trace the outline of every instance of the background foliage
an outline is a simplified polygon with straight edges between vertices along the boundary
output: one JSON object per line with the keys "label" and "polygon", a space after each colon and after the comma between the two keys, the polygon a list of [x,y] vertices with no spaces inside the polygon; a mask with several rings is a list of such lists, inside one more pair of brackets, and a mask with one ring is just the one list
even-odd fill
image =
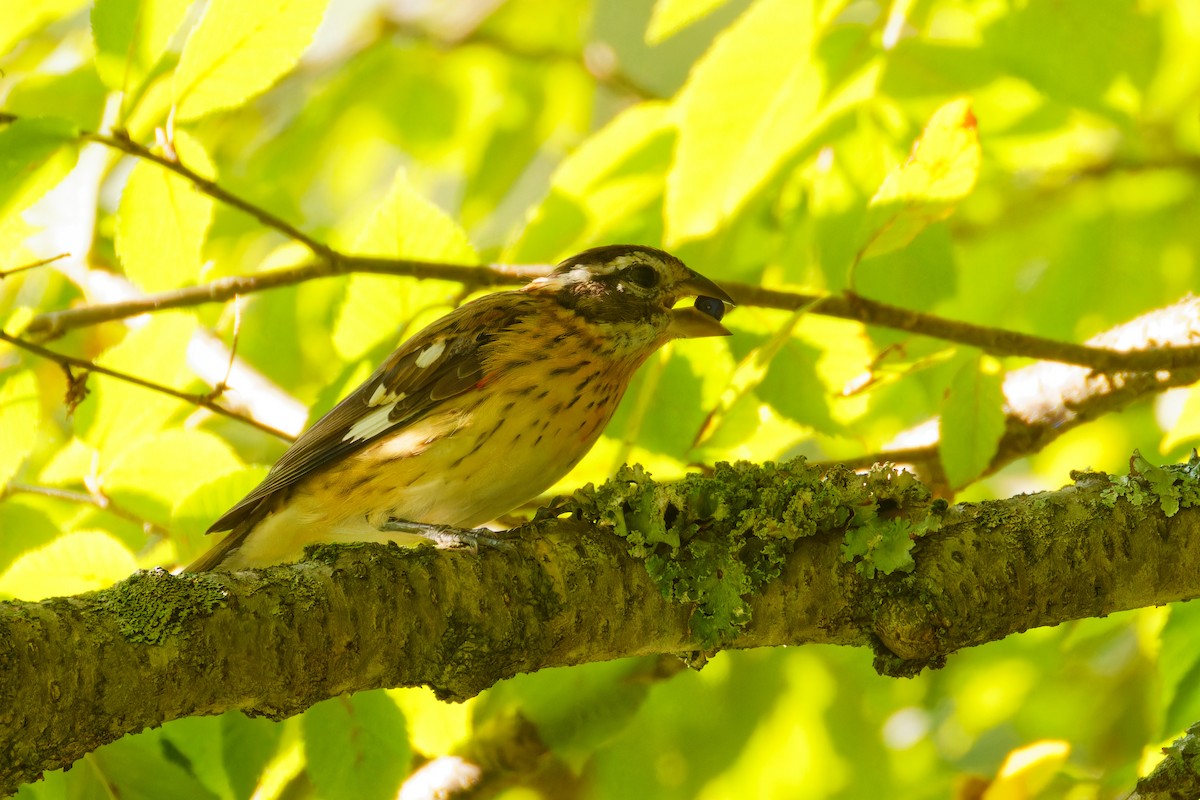
{"label": "background foliage", "polygon": [[[118,130],[344,252],[451,262],[550,263],[593,244],[628,241],[665,246],[714,280],[864,295],[954,318],[1076,342],[1195,290],[1200,282],[1197,178],[1200,167],[1200,5],[1193,0],[859,0],[590,0],[428,3],[306,0],[0,0],[0,103],[11,119],[0,131],[0,323],[16,336],[43,312],[140,296],[298,264],[312,255],[279,229],[195,189],[187,180],[80,133]],[[113,744],[22,792],[22,797],[388,797],[418,760],[449,752],[517,709],[533,722],[557,761],[538,788],[513,789],[510,796],[661,797],[943,797],[1000,768],[1021,747],[1032,765],[993,784],[993,797],[1117,797],[1156,756],[1157,748],[1200,717],[1193,608],[1150,609],[1036,631],[954,656],[945,669],[903,682],[874,676],[867,651],[820,648],[718,654],[703,670],[655,681],[646,662],[624,661],[520,676],[461,706],[445,706],[417,688],[332,699],[281,725],[239,715],[181,720]],[[1001,370],[1021,365],[944,342],[833,319],[744,305],[727,319],[736,336],[670,347],[644,367],[603,440],[562,488],[602,479],[635,460],[663,479],[718,459],[853,458],[877,452],[908,428],[943,412],[942,460],[961,500],[1060,486],[1071,469],[1122,470],[1132,448],[1177,460],[1200,436],[1200,392],[1182,389],[1076,429],[1036,455],[977,482],[999,439]],[[102,587],[140,567],[186,562],[204,548],[204,527],[259,479],[286,444],[264,432],[165,395],[92,374],[87,397],[69,414],[66,375],[57,365],[0,343],[0,596],[30,599]],[[357,273],[65,332],[51,347],[190,393],[206,394],[225,376],[230,347],[269,384],[233,372],[225,401],[287,432],[328,408],[404,336],[465,298],[456,282]],[[929,161],[901,167],[925,126]],[[13,270],[68,252],[49,266]]]}

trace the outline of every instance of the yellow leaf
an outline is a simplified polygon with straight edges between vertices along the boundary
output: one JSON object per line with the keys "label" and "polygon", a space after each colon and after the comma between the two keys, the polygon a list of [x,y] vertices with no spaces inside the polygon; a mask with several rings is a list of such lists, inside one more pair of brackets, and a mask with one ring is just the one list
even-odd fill
{"label": "yellow leaf", "polygon": [[969,100],[957,99],[941,107],[934,113],[905,163],[892,170],[870,201],[866,241],[860,249],[859,260],[903,248],[929,225],[950,215],[956,204],[970,193],[978,177],[982,157],[976,122]]}

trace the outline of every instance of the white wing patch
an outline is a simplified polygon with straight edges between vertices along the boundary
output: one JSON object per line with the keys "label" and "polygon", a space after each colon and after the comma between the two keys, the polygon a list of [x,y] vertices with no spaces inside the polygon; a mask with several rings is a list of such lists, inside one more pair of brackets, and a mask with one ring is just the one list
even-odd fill
{"label": "white wing patch", "polygon": [[422,369],[427,367],[434,363],[444,353],[446,346],[446,340],[439,337],[431,344],[424,349],[417,357],[415,361],[415,366]]}
{"label": "white wing patch", "polygon": [[341,441],[347,442],[368,440],[387,430],[393,423],[389,416],[395,407],[406,395],[402,394],[398,398],[386,397],[380,399],[388,402],[379,406],[375,401],[378,394],[383,387],[381,385],[376,391],[368,405],[375,407],[352,425]]}
{"label": "white wing patch", "polygon": [[367,403],[368,407],[373,408],[382,405],[393,405],[406,397],[405,393],[394,395],[386,391],[386,385],[382,383],[375,388]]}

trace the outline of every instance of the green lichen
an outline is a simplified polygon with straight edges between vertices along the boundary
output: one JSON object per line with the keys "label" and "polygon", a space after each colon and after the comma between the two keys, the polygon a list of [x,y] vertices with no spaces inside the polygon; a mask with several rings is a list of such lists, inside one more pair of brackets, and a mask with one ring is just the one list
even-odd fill
{"label": "green lichen", "polygon": [[855,538],[845,555],[847,561],[859,560],[858,571],[868,574],[912,568],[911,550],[914,537],[936,528],[936,516],[915,525],[895,515],[900,510],[929,506],[929,491],[911,476],[882,466],[863,476],[836,466],[824,476],[800,458],[780,464],[718,463],[711,478],[692,474],[672,484],[658,484],[640,465],[623,466],[614,478],[599,487],[587,486],[546,510],[549,515],[571,514],[609,528],[628,542],[630,554],[645,561],[646,567],[665,598],[694,605],[691,629],[706,649],[731,642],[750,620],[750,607],[747,599],[780,573],[797,540],[821,531],[846,530]]}
{"label": "green lichen", "polygon": [[1113,507],[1118,499],[1123,499],[1137,508],[1155,502],[1167,517],[1172,517],[1182,508],[1189,508],[1200,504],[1200,456],[1194,455],[1184,464],[1157,466],[1146,460],[1136,449],[1131,457],[1129,474],[1111,479],[1108,486],[1101,492],[1102,501],[1109,507]]}
{"label": "green lichen", "polygon": [[206,614],[226,601],[226,593],[219,581],[204,573],[174,576],[161,568],[136,573],[110,590],[104,602],[117,619],[118,629],[127,640],[149,644],[160,644],[170,637],[180,634],[189,619]]}

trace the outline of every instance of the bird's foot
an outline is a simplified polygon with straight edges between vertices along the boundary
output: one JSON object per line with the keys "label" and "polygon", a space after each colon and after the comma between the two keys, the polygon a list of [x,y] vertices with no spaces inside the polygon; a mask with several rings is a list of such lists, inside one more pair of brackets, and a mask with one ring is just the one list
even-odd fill
{"label": "bird's foot", "polygon": [[511,549],[511,543],[502,538],[504,532],[493,531],[487,528],[462,529],[453,526],[422,523],[393,517],[386,520],[379,526],[382,531],[412,534],[425,538],[437,549],[465,549],[476,554],[481,546],[498,549]]}

